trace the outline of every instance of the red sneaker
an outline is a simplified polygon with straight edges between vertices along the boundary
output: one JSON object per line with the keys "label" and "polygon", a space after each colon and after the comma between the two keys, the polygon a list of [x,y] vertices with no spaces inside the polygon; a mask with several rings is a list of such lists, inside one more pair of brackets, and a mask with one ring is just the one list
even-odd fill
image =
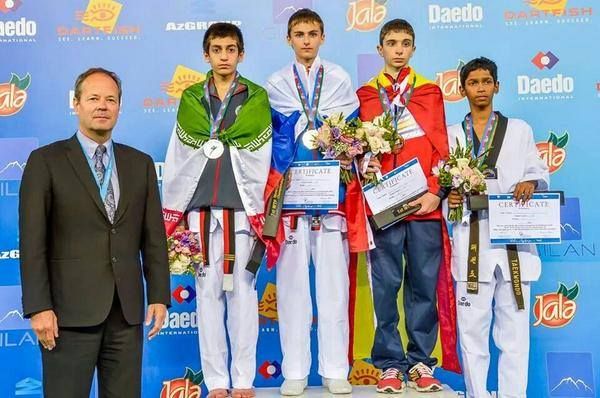
{"label": "red sneaker", "polygon": [[395,394],[403,392],[405,388],[405,384],[404,382],[402,373],[398,369],[394,368],[389,368],[382,372],[377,385],[376,390],[378,393],[382,393]]}
{"label": "red sneaker", "polygon": [[410,369],[408,373],[408,386],[420,392],[433,392],[442,391],[443,389],[441,382],[437,379],[433,377],[433,373],[431,368],[424,364],[419,362]]}

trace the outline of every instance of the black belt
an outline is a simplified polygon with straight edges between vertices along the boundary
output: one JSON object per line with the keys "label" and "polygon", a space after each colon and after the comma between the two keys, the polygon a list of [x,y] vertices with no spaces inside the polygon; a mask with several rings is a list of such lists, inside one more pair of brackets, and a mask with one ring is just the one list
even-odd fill
{"label": "black belt", "polygon": [[[477,211],[472,211],[470,217],[470,226],[467,273],[467,292],[473,294],[478,294],[479,274],[479,215]],[[514,296],[519,310],[524,310],[524,301],[521,282],[521,273],[517,247],[515,244],[508,244],[506,247],[511,277],[511,283]]]}

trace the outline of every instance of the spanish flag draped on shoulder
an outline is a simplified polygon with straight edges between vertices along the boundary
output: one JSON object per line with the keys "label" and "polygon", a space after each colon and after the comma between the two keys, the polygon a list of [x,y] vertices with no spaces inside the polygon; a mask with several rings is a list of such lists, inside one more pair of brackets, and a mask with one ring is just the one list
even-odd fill
{"label": "spanish flag draped on shoulder", "polygon": [[[402,98],[407,110],[400,121],[399,133],[405,137],[404,145],[398,154],[385,154],[381,160],[383,173],[388,172],[407,161],[417,157],[426,176],[430,193],[438,193],[440,188],[436,177],[432,173],[432,167],[437,165],[438,161],[447,157],[449,152],[443,98],[440,88],[432,82],[417,73],[410,67],[404,67],[396,79],[382,71],[356,91],[360,101],[360,118],[364,121],[370,121],[384,112],[382,101],[386,94],[391,104]],[[456,315],[456,307],[451,270],[451,247],[441,207],[429,214],[408,216],[405,221],[418,220],[440,220],[442,228],[443,253],[437,285],[437,303],[439,323],[439,335],[441,342],[442,368],[460,373],[460,367],[457,354]],[[407,80],[407,85],[398,84]]]}
{"label": "spanish flag draped on shoulder", "polygon": [[[264,202],[263,197],[271,160],[271,141],[272,133],[270,107],[266,90],[247,79],[240,77],[239,82],[248,88],[248,97],[241,107],[233,124],[218,134],[218,139],[230,148],[232,166],[236,183],[244,209],[252,227],[259,237],[262,237]],[[183,92],[177,115],[177,120],[170,139],[166,156],[162,187],[163,195],[163,214],[167,235],[171,234],[182,219],[208,160],[202,148],[210,138],[210,116],[202,102],[204,98],[204,81],[189,87]],[[210,71],[205,79],[210,79],[212,74]]]}

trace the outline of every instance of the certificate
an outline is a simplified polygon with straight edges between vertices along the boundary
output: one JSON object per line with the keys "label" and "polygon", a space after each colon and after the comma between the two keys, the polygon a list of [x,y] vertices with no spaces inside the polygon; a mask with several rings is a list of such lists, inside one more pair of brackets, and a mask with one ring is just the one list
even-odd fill
{"label": "certificate", "polygon": [[531,199],[523,204],[514,200],[512,194],[489,195],[489,230],[491,244],[513,244],[540,243],[549,244],[561,242],[560,208],[560,193],[534,193]]}
{"label": "certificate", "polygon": [[398,204],[412,200],[424,192],[428,190],[427,180],[417,158],[415,158],[402,165],[384,175],[378,183],[371,183],[364,186],[363,191],[370,208],[375,215]]}
{"label": "certificate", "polygon": [[291,180],[290,185],[285,192],[283,203],[283,210],[334,210],[338,208],[339,198],[340,172],[340,162],[336,160],[334,161],[311,161],[293,162],[289,170],[289,175]]}

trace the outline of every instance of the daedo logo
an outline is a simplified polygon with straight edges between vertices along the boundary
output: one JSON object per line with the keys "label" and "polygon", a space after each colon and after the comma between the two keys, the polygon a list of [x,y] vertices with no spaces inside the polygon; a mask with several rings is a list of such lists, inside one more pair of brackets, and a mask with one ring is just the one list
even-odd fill
{"label": "daedo logo", "polygon": [[204,81],[206,79],[206,75],[202,73],[178,64],[170,82],[164,82],[160,84],[161,90],[169,96],[153,97],[148,97],[144,98],[143,103],[144,113],[157,113],[159,112],[172,113],[176,112],[179,101],[184,90],[191,85]]}
{"label": "daedo logo", "polygon": [[456,68],[436,73],[436,79],[435,83],[439,86],[442,92],[445,102],[456,102],[460,101],[464,99],[460,92],[460,71],[465,64],[463,60],[459,60],[458,64]]}
{"label": "daedo logo", "polygon": [[8,82],[0,83],[0,116],[11,116],[21,111],[27,101],[28,95],[26,90],[29,88],[31,81],[31,77],[29,73],[26,73],[24,77],[20,78],[17,74],[11,72],[11,78]]}
{"label": "daedo logo", "polygon": [[278,361],[266,361],[258,368],[258,372],[264,379],[275,379],[279,377],[282,373],[281,366]]}
{"label": "daedo logo", "polygon": [[373,364],[362,360],[355,360],[353,364],[348,378],[351,384],[356,385],[374,385],[378,382],[381,372],[375,368]]}
{"label": "daedo logo", "polygon": [[430,4],[428,7],[428,21],[431,29],[453,29],[476,28],[481,28],[484,17],[484,11],[482,6],[474,5],[470,2],[463,6],[447,7],[436,4]]}
{"label": "daedo logo", "polygon": [[567,154],[566,149],[569,139],[569,133],[565,130],[561,136],[559,136],[553,131],[549,131],[549,137],[547,141],[535,143],[541,158],[545,161],[551,174],[559,170],[563,165],[566,159]]}
{"label": "daedo logo", "polygon": [[552,69],[556,64],[560,60],[550,51],[544,53],[540,51],[536,54],[532,60],[532,62],[538,69],[543,70],[544,68],[548,69]]}
{"label": "daedo logo", "polygon": [[170,311],[159,333],[161,335],[173,336],[178,335],[197,335],[198,331],[197,332],[198,319],[196,311]]}
{"label": "daedo logo", "polygon": [[21,0],[0,0],[0,11],[4,14],[6,14],[10,12],[14,12],[21,6],[22,2]]}
{"label": "daedo logo", "polygon": [[272,11],[273,18],[273,22],[277,24],[287,24],[289,18],[292,14],[298,10],[304,8],[313,9],[313,4],[312,0],[274,0],[272,3],[273,6]]}
{"label": "daedo logo", "polygon": [[101,41],[105,40],[118,41],[124,41],[137,40],[141,30],[140,26],[136,25],[117,25],[123,6],[121,3],[113,0],[90,0],[84,12],[78,9],[75,13],[75,20],[82,24],[74,26],[60,25],[57,28],[58,40],[62,42],[79,41]]}
{"label": "daedo logo", "polygon": [[513,8],[504,10],[504,21],[507,26],[521,26],[546,25],[549,23],[566,24],[581,23],[589,23],[593,14],[593,8],[588,6],[578,7],[568,7],[568,0],[520,0],[520,2],[525,4],[528,8]]}
{"label": "daedo logo", "polygon": [[194,289],[189,285],[184,287],[182,285],[178,285],[176,289],[174,289],[172,293],[172,297],[177,301],[177,303],[181,304],[185,302],[189,304],[196,298],[196,293]]}
{"label": "daedo logo", "polygon": [[[36,21],[22,17],[17,20],[0,20],[0,43],[17,43],[34,42],[36,41],[35,37],[37,34],[37,25]],[[16,12],[22,4],[22,0],[0,0],[0,13],[5,14]]]}
{"label": "daedo logo", "polygon": [[580,353],[576,352],[548,352],[546,355],[546,362],[548,373],[548,391],[550,397],[595,397],[594,372],[592,358],[592,354],[587,352]]}
{"label": "daedo logo", "polygon": [[355,30],[362,32],[368,32],[376,29],[383,21],[387,14],[386,0],[357,0],[353,1],[350,1],[346,16],[348,24],[346,31]]}
{"label": "daedo logo", "polygon": [[[526,75],[517,75],[517,91],[519,96],[519,100],[531,100],[535,101],[542,100],[555,100],[574,99],[573,93],[575,89],[575,81],[573,77],[568,76],[558,73],[553,76],[545,77],[537,77]],[[552,69],[558,63],[559,59],[556,55],[550,52],[544,53],[540,52],[530,60],[538,69]]]}
{"label": "daedo logo", "polygon": [[569,324],[573,319],[577,310],[577,305],[575,301],[579,294],[580,288],[577,282],[570,288],[560,282],[558,291],[536,296],[536,301],[533,308],[533,313],[536,320],[532,326],[544,326],[550,328],[561,328]]}
{"label": "daedo logo", "polygon": [[195,372],[191,369],[186,367],[184,376],[182,377],[163,382],[163,387],[160,393],[160,398],[201,398],[201,386],[204,381],[204,379],[202,371]]}

